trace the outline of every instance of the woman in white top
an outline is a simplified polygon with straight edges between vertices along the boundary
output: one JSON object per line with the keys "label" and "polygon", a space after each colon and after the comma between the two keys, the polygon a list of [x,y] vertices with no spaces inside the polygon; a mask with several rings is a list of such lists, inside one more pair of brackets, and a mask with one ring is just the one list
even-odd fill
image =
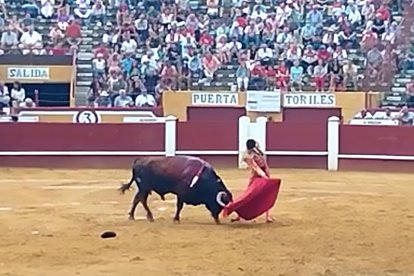
{"label": "woman in white top", "polygon": [[25,90],[21,85],[20,82],[14,82],[13,87],[11,91],[11,96],[13,104],[15,102],[16,102],[18,106],[24,101],[26,97]]}
{"label": "woman in white top", "polygon": [[55,1],[53,0],[41,0],[41,10],[40,10],[42,15],[46,18],[50,18],[53,16],[54,12]]}

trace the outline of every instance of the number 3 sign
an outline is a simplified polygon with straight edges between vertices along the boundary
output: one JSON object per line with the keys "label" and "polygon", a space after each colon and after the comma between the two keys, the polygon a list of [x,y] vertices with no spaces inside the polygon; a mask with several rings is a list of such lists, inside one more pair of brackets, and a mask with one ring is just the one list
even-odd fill
{"label": "number 3 sign", "polygon": [[79,111],[74,117],[74,123],[90,124],[99,123],[100,123],[101,119],[99,115],[94,111],[87,110],[83,111]]}

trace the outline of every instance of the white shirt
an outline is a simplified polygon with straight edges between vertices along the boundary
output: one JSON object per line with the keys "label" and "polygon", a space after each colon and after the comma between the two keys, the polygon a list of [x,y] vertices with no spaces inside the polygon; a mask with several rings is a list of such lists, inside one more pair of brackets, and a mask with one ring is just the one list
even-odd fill
{"label": "white shirt", "polygon": [[145,106],[143,105],[155,106],[156,102],[155,98],[151,94],[143,95],[141,94],[136,97],[135,104],[137,106]]}
{"label": "white shirt", "polygon": [[20,102],[23,102],[26,97],[24,88],[19,89],[21,90],[16,90],[14,87],[11,91],[11,97],[16,100]]}
{"label": "white shirt", "polygon": [[7,86],[5,85],[4,85],[2,90],[0,90],[0,95],[9,95],[9,90]]}
{"label": "white shirt", "polygon": [[229,50],[230,50],[234,47],[236,46],[236,49],[240,50],[242,48],[242,44],[241,43],[237,41],[238,42],[230,41],[232,42],[228,42],[225,47]]}
{"label": "white shirt", "polygon": [[131,39],[129,41],[125,40],[122,44],[121,50],[124,52],[129,53],[134,53],[137,48],[137,44],[135,40]]}
{"label": "white shirt", "polygon": [[106,33],[104,33],[102,38],[102,42],[106,44],[107,43],[109,43],[116,44],[118,40],[118,34],[109,35]]}
{"label": "white shirt", "polygon": [[93,60],[93,63],[96,69],[99,70],[105,70],[105,67],[106,63],[104,59],[99,59],[97,58]]}
{"label": "white shirt", "polygon": [[270,58],[274,57],[273,56],[273,51],[269,48],[264,48],[266,49],[261,48],[257,51],[257,55],[259,59]]}
{"label": "white shirt", "polygon": [[96,5],[97,4],[93,5],[92,12],[93,14],[98,15],[105,14],[105,7],[102,3],[101,5],[101,8],[99,9],[97,9]]}
{"label": "white shirt", "polygon": [[42,37],[38,32],[34,31],[33,31],[31,35],[29,32],[24,32],[20,39],[20,42],[25,45],[33,45],[37,43],[42,43]]}
{"label": "white shirt", "polygon": [[362,19],[361,15],[357,8],[354,11],[350,10],[349,9],[348,19],[350,22],[351,23],[357,23],[361,21]]}

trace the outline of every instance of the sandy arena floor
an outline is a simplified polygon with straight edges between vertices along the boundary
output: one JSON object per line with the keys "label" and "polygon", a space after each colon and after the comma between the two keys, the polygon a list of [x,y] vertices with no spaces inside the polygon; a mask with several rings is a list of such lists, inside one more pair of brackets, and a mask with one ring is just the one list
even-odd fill
{"label": "sandy arena floor", "polygon": [[[121,182],[129,180],[130,171],[68,170],[0,169],[0,275],[25,276],[122,275],[163,276],[176,275],[203,276],[224,275],[268,276],[286,275],[303,276],[320,275],[414,275],[414,181],[412,175],[361,173],[331,173],[324,171],[300,170],[273,170],[274,175],[282,176],[284,181],[278,203],[272,212],[275,220],[274,224],[264,224],[262,217],[255,223],[250,222],[231,224],[225,220],[223,225],[216,226],[204,207],[185,207],[182,214],[182,223],[178,225],[171,223],[175,205],[173,196],[163,203],[155,194],[151,198],[150,207],[154,212],[156,221],[152,224],[142,219],[145,214],[141,205],[137,211],[137,222],[127,221],[127,214],[134,191],[122,196],[115,190]],[[240,193],[246,184],[247,171],[231,170],[219,170],[227,185],[236,194]],[[103,241],[99,236],[103,230],[115,230],[119,238]]]}

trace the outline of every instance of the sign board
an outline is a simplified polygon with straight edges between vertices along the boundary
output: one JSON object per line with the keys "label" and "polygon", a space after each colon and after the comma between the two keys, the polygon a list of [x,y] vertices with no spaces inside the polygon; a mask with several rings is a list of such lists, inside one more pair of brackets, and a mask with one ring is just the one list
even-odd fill
{"label": "sign board", "polygon": [[100,115],[96,112],[92,110],[83,110],[85,111],[80,111],[73,116],[73,122],[76,123],[89,124],[100,123],[101,121]]}
{"label": "sign board", "polygon": [[192,93],[191,100],[191,104],[194,106],[238,106],[239,104],[238,98],[238,94],[229,92],[225,93],[215,92],[194,92],[196,93]]}
{"label": "sign board", "polygon": [[247,91],[246,106],[246,111],[261,112],[281,112],[281,95],[280,91]]}
{"label": "sign board", "polygon": [[352,119],[349,124],[354,125],[379,125],[390,126],[399,125],[399,124],[398,120],[384,119]]}
{"label": "sign board", "polygon": [[8,67],[7,70],[7,78],[13,80],[19,80],[23,81],[28,80],[49,80],[50,78],[50,71],[49,67],[26,67],[22,66],[20,67]]}
{"label": "sign board", "polygon": [[335,94],[313,93],[300,93],[298,94],[291,93],[283,95],[283,107],[336,107],[336,101]]}

